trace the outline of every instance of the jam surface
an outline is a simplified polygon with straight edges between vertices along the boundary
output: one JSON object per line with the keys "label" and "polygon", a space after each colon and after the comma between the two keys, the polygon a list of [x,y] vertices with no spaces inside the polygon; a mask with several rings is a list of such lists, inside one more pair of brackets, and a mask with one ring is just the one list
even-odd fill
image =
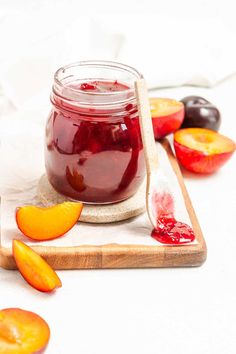
{"label": "jam surface", "polygon": [[[121,109],[115,108],[107,110],[103,108],[94,108],[91,100],[91,106],[83,107],[72,105],[67,101],[61,100],[59,96],[53,100],[54,107],[49,117],[46,129],[46,144],[45,153],[46,169],[49,181],[58,192],[73,199],[89,203],[112,203],[127,199],[135,193],[145,177],[145,165],[138,117],[137,106],[129,104]],[[90,93],[106,93],[126,90],[130,87],[116,81],[112,82],[102,81],[88,81],[90,82],[75,83],[69,86]]]}
{"label": "jam surface", "polygon": [[152,196],[152,207],[154,212],[156,216],[157,224],[157,228],[152,230],[151,236],[158,241],[165,244],[170,244],[177,245],[187,243],[194,241],[195,237],[194,233],[191,227],[183,222],[177,221],[174,217],[174,201],[172,197],[169,193],[156,193],[154,192]]}
{"label": "jam surface", "polygon": [[129,89],[129,87],[125,85],[120,83],[116,80],[112,82],[108,81],[94,81],[84,82],[78,86],[79,89],[85,91],[89,92],[106,93],[112,92],[123,91]]}

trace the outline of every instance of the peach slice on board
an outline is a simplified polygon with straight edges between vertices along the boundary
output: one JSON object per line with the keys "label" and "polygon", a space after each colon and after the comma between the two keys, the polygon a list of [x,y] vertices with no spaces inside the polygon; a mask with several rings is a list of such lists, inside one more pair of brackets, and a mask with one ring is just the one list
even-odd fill
{"label": "peach slice on board", "polygon": [[184,103],[180,102],[173,99],[165,98],[150,98],[150,105],[152,120],[153,128],[155,139],[160,139],[173,132],[180,128],[184,118]]}
{"label": "peach slice on board", "polygon": [[201,173],[206,174],[213,173],[226,163],[236,149],[236,144],[230,139],[214,131],[202,128],[185,128],[177,131],[174,135],[174,146],[176,154],[178,160],[186,169],[196,173]]}
{"label": "peach slice on board", "polygon": [[21,241],[17,240],[13,240],[13,246],[12,244],[13,251],[13,255],[17,266],[20,272],[23,277],[31,286],[40,291],[45,292],[50,292],[63,285],[55,271],[51,268],[47,262],[31,248],[25,244]]}
{"label": "peach slice on board", "polygon": [[32,312],[31,312],[17,308],[10,308],[6,309],[0,310],[0,353],[13,354],[24,354],[43,353],[48,343],[50,336],[50,330],[48,324],[38,315]]}
{"label": "peach slice on board", "polygon": [[18,227],[23,234],[28,237],[34,240],[43,241],[53,239],[59,237],[63,235],[67,232],[75,225],[79,218],[82,210],[83,204],[75,202],[66,202],[49,207],[42,208],[37,206],[25,206],[17,208],[16,213],[16,222]]}

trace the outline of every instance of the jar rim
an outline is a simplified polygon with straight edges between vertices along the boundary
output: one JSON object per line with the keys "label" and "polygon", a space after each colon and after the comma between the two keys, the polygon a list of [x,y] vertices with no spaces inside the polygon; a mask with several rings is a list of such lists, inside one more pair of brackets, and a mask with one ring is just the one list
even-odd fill
{"label": "jar rim", "polygon": [[[86,60],[84,61],[80,61],[71,63],[61,67],[55,72],[54,76],[54,80],[58,85],[63,86],[64,86],[59,76],[67,70],[74,67],[89,66],[108,67],[121,70],[126,71],[132,74],[138,79],[140,79],[144,77],[142,75],[139,71],[132,67],[128,65],[119,62],[102,60]],[[114,95],[122,91],[112,91],[108,92],[86,92],[86,94],[91,95]],[[82,93],[85,91],[77,88],[75,89],[70,87],[70,90]],[[127,88],[127,90],[122,90],[126,92],[133,91],[133,88]]]}
{"label": "jar rim", "polygon": [[[55,72],[54,77],[53,93],[61,98],[76,102],[77,101],[81,105],[85,106],[92,103],[89,102],[93,96],[95,106],[99,106],[103,105],[108,106],[116,104],[121,104],[130,102],[135,99],[135,92],[133,83],[137,80],[143,78],[142,74],[131,66],[117,62],[113,61],[97,60],[88,60],[84,61],[80,61],[69,64],[64,66],[60,68]],[[103,70],[113,70],[117,72],[115,73],[128,74],[130,79],[132,83],[132,87],[128,87],[122,90],[105,92],[97,92],[85,91],[77,87],[75,88],[65,84],[65,80],[73,77],[77,80],[99,80],[99,78],[94,77],[90,78],[88,77],[80,78],[78,74],[73,72],[76,68],[97,70],[96,68]],[[71,75],[66,76],[66,73]],[[111,77],[111,80],[116,79]],[[78,75],[76,78],[76,74]]]}

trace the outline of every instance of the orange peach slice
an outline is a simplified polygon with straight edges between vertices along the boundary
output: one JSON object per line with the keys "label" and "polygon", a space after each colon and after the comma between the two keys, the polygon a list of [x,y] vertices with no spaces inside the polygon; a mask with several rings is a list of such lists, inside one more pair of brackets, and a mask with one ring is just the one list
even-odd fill
{"label": "orange peach slice", "polygon": [[17,308],[8,308],[0,311],[0,353],[13,354],[22,354],[43,353],[48,343],[50,336],[50,330],[48,324],[41,317],[34,313]]}
{"label": "orange peach slice", "polygon": [[22,242],[18,240],[13,240],[13,255],[17,266],[20,272],[23,277],[31,286],[40,291],[45,292],[50,292],[57,288],[63,286],[58,276],[55,271],[51,268],[47,262],[31,248]]}
{"label": "orange peach slice", "polygon": [[59,237],[63,235],[67,232],[75,225],[79,218],[82,210],[83,204],[75,202],[65,202],[51,207],[43,208],[35,206],[25,206],[21,207],[16,210],[16,222],[18,227],[23,234],[28,237],[34,240],[40,240],[40,241],[53,239]]}

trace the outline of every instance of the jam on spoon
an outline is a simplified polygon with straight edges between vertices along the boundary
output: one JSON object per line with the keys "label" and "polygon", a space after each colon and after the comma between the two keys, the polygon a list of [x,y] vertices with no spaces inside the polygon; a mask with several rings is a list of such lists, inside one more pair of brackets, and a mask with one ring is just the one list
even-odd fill
{"label": "jam on spoon", "polygon": [[195,237],[193,230],[190,226],[182,222],[176,220],[174,216],[174,202],[172,196],[168,193],[154,193],[152,199],[153,209],[156,215],[157,223],[157,227],[152,230],[151,236],[158,241],[165,244],[169,244],[176,245],[188,243],[194,241]]}
{"label": "jam on spoon", "polygon": [[152,230],[151,236],[158,241],[162,243],[175,245],[187,243],[194,241],[195,238],[194,233],[191,227],[184,223],[176,220],[173,215],[169,214],[170,215],[164,215],[160,217],[157,221],[157,228]]}

